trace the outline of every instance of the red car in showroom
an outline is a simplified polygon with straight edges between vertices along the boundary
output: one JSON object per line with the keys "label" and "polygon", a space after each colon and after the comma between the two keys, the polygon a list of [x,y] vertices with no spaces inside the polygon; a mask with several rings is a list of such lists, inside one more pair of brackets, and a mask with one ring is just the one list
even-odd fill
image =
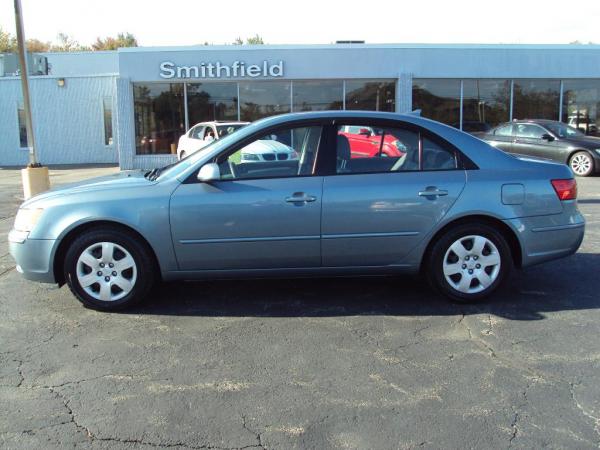
{"label": "red car in showroom", "polygon": [[401,157],[406,154],[407,146],[404,144],[401,136],[396,136],[393,130],[387,130],[383,128],[377,128],[349,125],[341,127],[337,136],[342,136],[346,138],[350,147],[351,158],[371,158],[379,155],[391,157]]}

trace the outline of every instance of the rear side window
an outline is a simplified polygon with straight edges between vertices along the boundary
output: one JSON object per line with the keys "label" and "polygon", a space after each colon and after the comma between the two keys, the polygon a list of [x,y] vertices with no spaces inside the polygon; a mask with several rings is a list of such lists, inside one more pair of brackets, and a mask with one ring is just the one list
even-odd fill
{"label": "rear side window", "polygon": [[457,168],[457,160],[455,152],[452,152],[442,147],[428,138],[424,138],[422,142],[422,170],[449,170]]}
{"label": "rear side window", "polygon": [[336,173],[340,174],[359,173],[377,173],[428,170],[448,170],[457,168],[457,159],[454,151],[446,149],[427,138],[423,138],[418,131],[400,128],[374,127],[369,125],[359,126],[342,125],[337,128],[336,145]]}

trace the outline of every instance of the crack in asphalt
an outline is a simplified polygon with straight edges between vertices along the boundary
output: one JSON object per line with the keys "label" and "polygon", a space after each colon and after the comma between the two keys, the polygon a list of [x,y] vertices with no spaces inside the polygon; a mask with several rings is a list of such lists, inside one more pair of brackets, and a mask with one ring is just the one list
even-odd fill
{"label": "crack in asphalt", "polygon": [[263,446],[262,441],[261,434],[258,432],[252,430],[247,426],[246,417],[245,415],[242,415],[242,422],[243,428],[250,432],[250,433],[254,435],[257,440],[257,445],[252,447],[259,448],[267,448]]}
{"label": "crack in asphalt", "polygon": [[575,389],[581,383],[570,383],[570,391],[571,397],[575,405],[581,412],[584,416],[590,419],[594,422],[594,430],[598,437],[598,445],[600,448],[600,418],[595,416],[584,408],[579,402],[576,398]]}

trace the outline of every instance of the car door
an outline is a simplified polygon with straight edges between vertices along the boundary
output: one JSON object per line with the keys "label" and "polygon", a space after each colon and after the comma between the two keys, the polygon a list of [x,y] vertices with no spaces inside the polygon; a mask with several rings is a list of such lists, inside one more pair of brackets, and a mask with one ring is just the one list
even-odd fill
{"label": "car door", "polygon": [[[218,158],[221,179],[207,183],[193,181],[182,183],[173,193],[170,204],[170,217],[173,242],[180,270],[189,271],[318,267],[321,261],[320,238],[322,192],[323,177],[313,175],[314,161],[317,153],[322,128],[316,125],[293,128],[277,132],[277,136],[287,137],[299,157],[293,160],[254,161],[242,158],[245,146],[228,150]],[[275,133],[270,132],[269,136],[259,137],[248,144],[271,138]]]}
{"label": "car door", "polygon": [[550,132],[537,124],[529,123],[519,123],[514,125],[514,129],[513,152],[518,154],[529,155],[542,158],[557,159],[556,144],[554,140],[550,141],[543,136],[550,137]]}
{"label": "car door", "polygon": [[382,128],[382,135],[392,135],[406,151],[402,156],[396,157],[378,155],[359,159],[350,158],[345,139],[338,134],[336,145],[337,160],[336,173],[325,177],[323,187],[322,238],[322,266],[331,267],[382,266],[401,265],[404,258],[442,219],[461,193],[465,184],[465,171],[459,168],[454,151],[413,129]]}

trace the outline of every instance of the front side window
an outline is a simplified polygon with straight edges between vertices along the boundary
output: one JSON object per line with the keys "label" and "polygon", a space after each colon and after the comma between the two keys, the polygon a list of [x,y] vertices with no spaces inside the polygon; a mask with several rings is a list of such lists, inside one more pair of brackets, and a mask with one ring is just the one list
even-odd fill
{"label": "front side window", "polygon": [[527,124],[518,124],[514,126],[516,127],[515,133],[517,137],[537,139],[541,139],[544,134],[547,134],[545,130],[537,125]]}
{"label": "front side window", "polygon": [[584,133],[578,129],[573,126],[568,126],[563,124],[555,123],[557,124],[552,123],[547,125],[547,126],[553,133],[559,137],[563,138],[578,137],[583,137]]}
{"label": "front side window", "polygon": [[299,176],[313,175],[317,151],[321,137],[322,127],[318,126],[310,126],[279,130],[263,135],[241,148],[218,161],[222,181],[223,180],[292,177]]}
{"label": "front side window", "polygon": [[336,173],[340,174],[357,173],[373,173],[426,170],[448,170],[457,168],[457,160],[455,152],[447,149],[428,138],[423,136],[417,131],[401,128],[378,127],[367,124],[363,125],[343,125],[338,127],[336,141]]}

